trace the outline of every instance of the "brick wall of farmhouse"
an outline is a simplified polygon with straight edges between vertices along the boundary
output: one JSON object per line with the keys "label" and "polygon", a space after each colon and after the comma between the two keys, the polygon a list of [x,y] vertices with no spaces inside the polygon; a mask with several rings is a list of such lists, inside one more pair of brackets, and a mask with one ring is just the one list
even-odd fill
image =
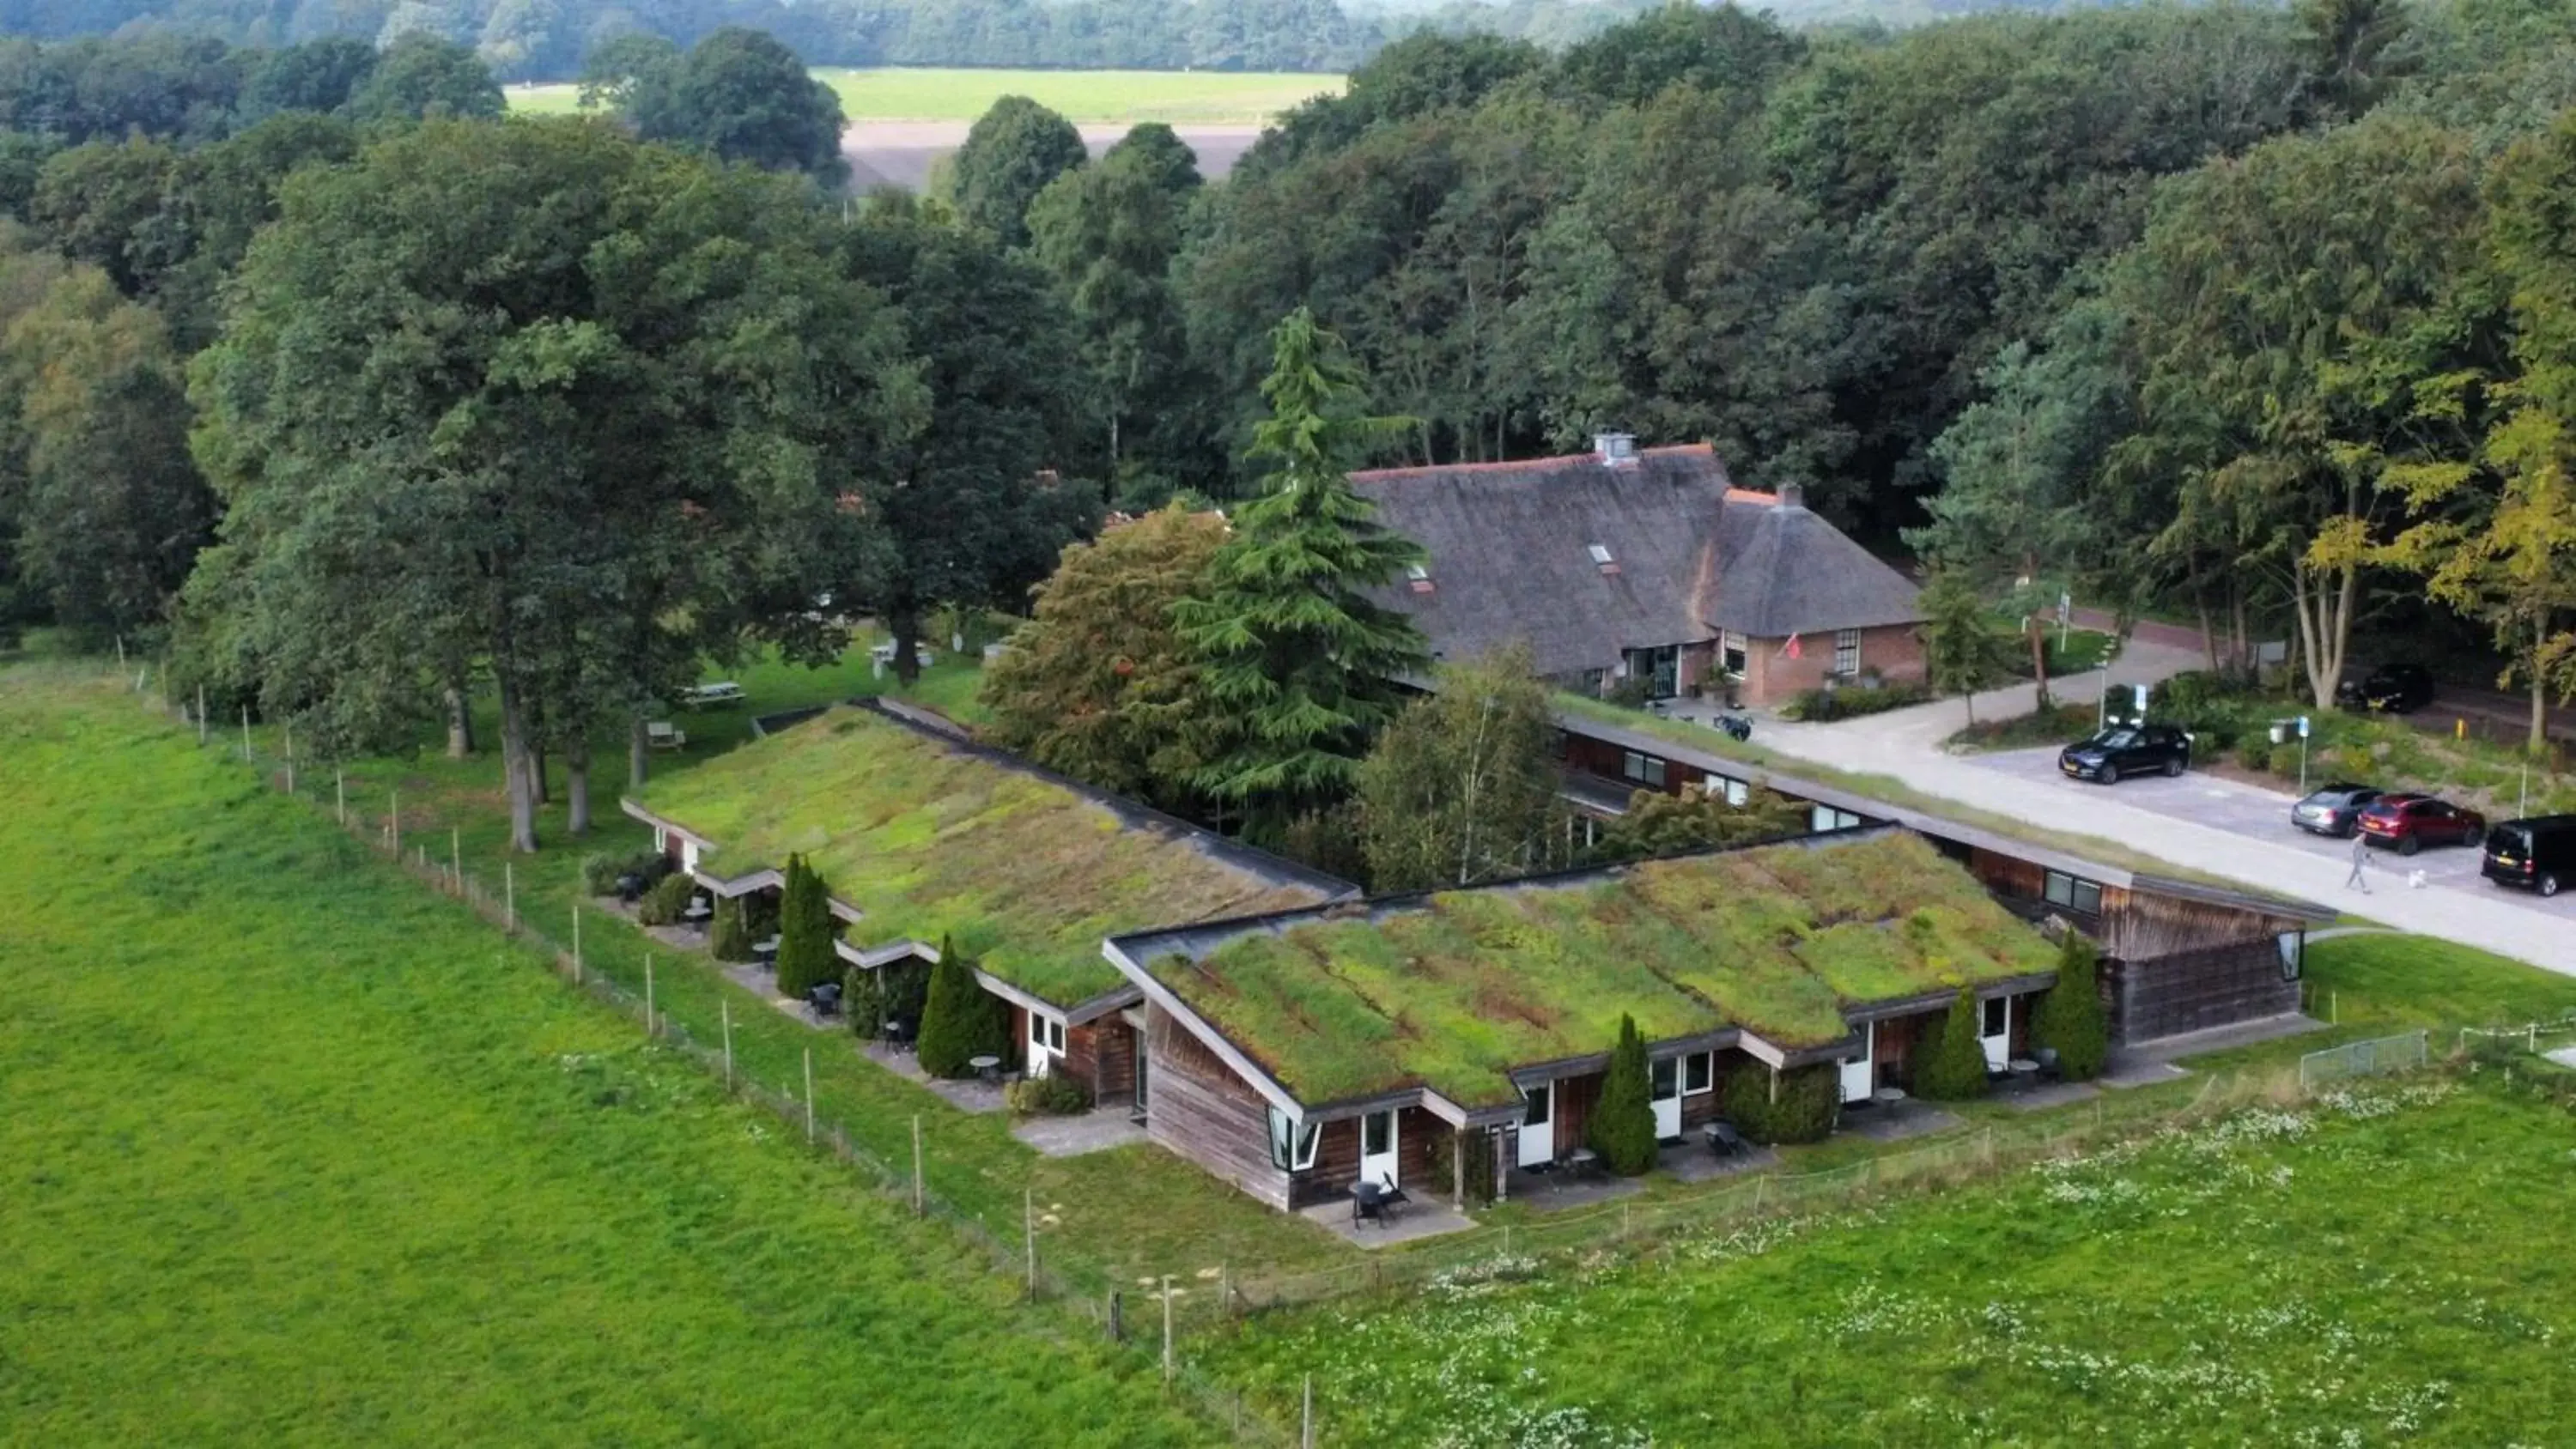
{"label": "brick wall of farmhouse", "polygon": [[[1787,639],[1757,639],[1749,641],[1743,698],[1748,704],[1776,705],[1799,693],[1819,687],[1834,668],[1835,636],[1832,630],[1799,636],[1799,658],[1786,657]],[[1891,681],[1920,682],[1924,677],[1924,657],[1918,626],[1903,623],[1861,630],[1859,669],[1864,675],[1873,673]]]}

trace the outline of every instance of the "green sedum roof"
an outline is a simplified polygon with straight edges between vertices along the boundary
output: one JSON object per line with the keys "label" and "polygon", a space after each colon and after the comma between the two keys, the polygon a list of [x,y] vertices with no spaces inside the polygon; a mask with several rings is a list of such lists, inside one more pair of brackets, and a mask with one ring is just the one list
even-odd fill
{"label": "green sedum roof", "polygon": [[1304,1102],[1314,1106],[1421,1084],[1470,1109],[1515,1101],[1511,1069],[1609,1050],[1626,1012],[1651,1043],[1739,1026],[1784,1049],[1824,1045],[1849,1034],[1842,1009],[2053,970],[2056,950],[1920,837],[1892,831],[1839,842],[1771,847],[1637,864],[1610,875],[1437,894],[1414,906],[1312,916],[1278,929],[1248,929],[1217,942],[1197,960],[1175,950],[1144,962],[1151,973]]}
{"label": "green sedum roof", "polygon": [[1348,887],[1160,816],[1092,793],[990,751],[945,739],[865,710],[843,707],[647,787],[637,803],[715,844],[701,863],[708,872],[735,878],[804,853],[834,897],[864,913],[844,934],[858,947],[948,938],[982,970],[1059,1007],[1074,1007],[1124,984],[1100,951],[1104,937],[1145,927],[1299,908],[1345,893]]}

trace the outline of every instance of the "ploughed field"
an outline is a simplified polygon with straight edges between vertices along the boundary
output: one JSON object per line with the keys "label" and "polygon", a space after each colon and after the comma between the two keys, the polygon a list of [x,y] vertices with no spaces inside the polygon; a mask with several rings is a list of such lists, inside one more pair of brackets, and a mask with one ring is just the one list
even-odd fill
{"label": "ploughed field", "polygon": [[303,804],[280,796],[88,673],[33,664],[0,671],[0,847],[25,865],[0,943],[0,1443],[620,1443],[952,1445],[1017,1442],[1038,1422],[1052,1443],[1197,1443],[1205,1432],[1174,1414],[1144,1360],[1111,1356],[1060,1318],[1014,1308],[1011,1290],[953,1230],[914,1220],[838,1166],[784,1142],[777,1120],[734,1103],[694,1063],[642,1046],[632,1025],[575,994],[468,912],[401,878]]}
{"label": "ploughed field", "polygon": [[[1003,95],[1027,95],[1077,123],[1161,121],[1172,124],[1259,124],[1315,95],[1340,92],[1345,78],[1333,75],[1204,71],[1037,70],[921,68],[825,68],[813,72],[838,92],[847,118],[855,125],[873,121],[973,121]],[[540,113],[570,113],[577,108],[578,86],[568,82],[512,86],[506,90],[511,108]]]}
{"label": "ploughed field", "polygon": [[1310,1372],[1328,1442],[1487,1445],[1803,1444],[2484,1445],[2576,1443],[2576,1380],[2565,1368],[2576,1331],[2576,1119],[2527,1090],[2502,1091],[2493,1076],[2370,1083],[2299,1106],[2255,1110],[1949,1195],[1681,1239],[1639,1260],[1532,1272],[1512,1260],[1454,1274],[1431,1294],[1392,1306],[1337,1305],[1261,1319],[1202,1350],[1202,1366],[1291,1417]]}

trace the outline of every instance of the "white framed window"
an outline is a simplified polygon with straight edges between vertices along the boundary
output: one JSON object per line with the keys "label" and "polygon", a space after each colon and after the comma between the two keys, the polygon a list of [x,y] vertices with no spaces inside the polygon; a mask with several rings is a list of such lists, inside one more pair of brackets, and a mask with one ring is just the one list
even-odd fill
{"label": "white framed window", "polygon": [[1732,630],[1722,632],[1720,666],[1725,675],[1741,680],[1747,670],[1748,650],[1746,637],[1740,632]]}
{"label": "white framed window", "polygon": [[1611,550],[1605,545],[1598,543],[1592,543],[1587,546],[1590,559],[1597,565],[1611,565],[1614,561]]}
{"label": "white framed window", "polygon": [[2051,869],[2045,873],[2043,895],[2048,903],[2086,914],[2100,915],[2102,907],[2102,888],[2099,883]]}
{"label": "white framed window", "polygon": [[1667,762],[1661,758],[1633,751],[1623,753],[1623,778],[1659,789],[1665,786],[1667,779]]}
{"label": "white framed window", "polygon": [[1273,1105],[1269,1110],[1269,1149],[1273,1166],[1282,1170],[1297,1171],[1311,1169],[1315,1163],[1320,1137],[1320,1125],[1293,1118]]}
{"label": "white framed window", "polygon": [[2002,1036],[2008,1031],[2009,1019],[2009,998],[2005,996],[1986,997],[1982,1003],[1983,1022],[1981,1035],[1988,1037]]}
{"label": "white framed window", "polygon": [[1687,1053],[1682,1060],[1682,1093],[1687,1096],[1703,1094],[1713,1090],[1713,1052]]}
{"label": "white framed window", "polygon": [[1859,817],[1848,812],[1820,804],[1811,806],[1811,830],[1817,834],[1858,828],[1861,822]]}
{"label": "white framed window", "polygon": [[1835,633],[1834,672],[1839,675],[1854,675],[1859,672],[1861,661],[1861,629],[1841,629]]}
{"label": "white framed window", "polygon": [[1747,804],[1749,799],[1749,787],[1745,781],[1721,775],[1709,775],[1704,789],[1710,796],[1721,796],[1729,806],[1741,808]]}

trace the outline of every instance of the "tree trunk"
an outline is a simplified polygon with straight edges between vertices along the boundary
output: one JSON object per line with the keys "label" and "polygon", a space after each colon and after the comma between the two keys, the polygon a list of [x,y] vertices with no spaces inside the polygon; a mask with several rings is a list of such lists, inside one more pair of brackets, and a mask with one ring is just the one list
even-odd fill
{"label": "tree trunk", "polygon": [[646,785],[649,775],[649,748],[646,719],[639,713],[630,722],[628,749],[629,790],[639,791]]}
{"label": "tree trunk", "polygon": [[2223,675],[2219,637],[2205,592],[2195,585],[2193,589],[2195,607],[2202,635],[2205,655],[2212,675]]}
{"label": "tree trunk", "polygon": [[532,775],[533,797],[535,804],[541,807],[552,802],[548,781],[547,751],[541,741],[531,744],[529,754]]}
{"label": "tree trunk", "polygon": [[589,750],[587,737],[577,733],[565,741],[564,750],[567,772],[568,819],[566,832],[573,837],[585,836],[590,830],[590,797],[588,785]]}
{"label": "tree trunk", "polygon": [[2548,621],[2544,618],[2535,625],[2533,658],[2528,668],[2530,688],[2531,714],[2526,752],[2535,757],[2545,756],[2548,750],[2548,714],[2546,681],[2540,665],[2541,652],[2546,648],[2549,636]]}
{"label": "tree trunk", "polygon": [[2257,678],[2259,671],[2248,615],[2248,600],[2241,581],[2231,576],[2229,592],[2230,602],[2230,655],[2235,673],[2250,681]]}
{"label": "tree trunk", "polygon": [[918,681],[919,673],[918,650],[920,623],[918,609],[908,604],[888,610],[887,624],[893,648],[895,669],[899,682],[908,688]]}
{"label": "tree trunk", "polygon": [[496,670],[500,714],[505,782],[509,808],[511,849],[526,854],[539,849],[535,823],[536,803],[531,773],[528,730],[518,690],[506,669]]}
{"label": "tree trunk", "polygon": [[445,690],[444,699],[447,716],[447,758],[461,761],[475,752],[470,698],[462,682],[450,684]]}
{"label": "tree trunk", "polygon": [[2293,598],[2304,665],[2310,685],[2315,709],[2331,709],[2344,667],[2352,612],[2357,592],[2357,569],[2349,566],[2318,573],[2311,571],[2303,560],[2293,565]]}

